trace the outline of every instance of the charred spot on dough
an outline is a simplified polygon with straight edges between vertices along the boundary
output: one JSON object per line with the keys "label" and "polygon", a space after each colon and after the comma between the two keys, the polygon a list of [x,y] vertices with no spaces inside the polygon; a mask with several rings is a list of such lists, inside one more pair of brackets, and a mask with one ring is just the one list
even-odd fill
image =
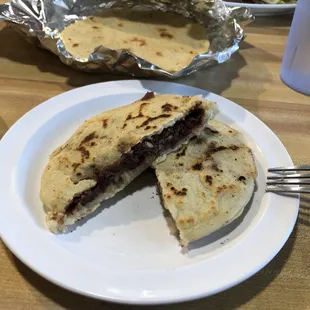
{"label": "charred spot on dough", "polygon": [[74,163],[73,162],[72,167],[74,170],[74,171],[78,168],[80,164],[78,163]]}
{"label": "charred spot on dough", "polygon": [[162,57],[163,57],[163,56],[162,52],[158,51],[157,53],[156,51],[156,55]]}
{"label": "charred spot on dough", "polygon": [[91,142],[90,146],[92,147],[97,145],[98,144],[94,141],[92,142]]}
{"label": "charred spot on dough", "polygon": [[136,42],[140,43],[140,47],[141,46],[147,45],[145,40],[144,39],[140,39],[136,37],[135,36],[132,40],[131,38],[131,42]]}
{"label": "charred spot on dough", "polygon": [[167,31],[167,29],[165,28],[157,28],[158,31],[161,32]]}
{"label": "charred spot on dough", "polygon": [[136,116],[132,118],[136,118],[143,117],[144,116],[142,112],[143,108],[150,103],[148,102],[144,102],[140,105],[139,110],[139,112],[137,116]]}
{"label": "charred spot on dough", "polygon": [[213,181],[213,180],[212,176],[208,175],[206,175],[205,179],[207,183],[211,186]]}
{"label": "charred spot on dough", "polygon": [[90,21],[91,19],[93,22],[94,18],[95,17],[90,17]]}
{"label": "charred spot on dough", "polygon": [[176,159],[180,159],[179,158],[186,155],[186,151],[187,147],[186,146],[182,148],[184,149],[180,150],[182,151],[176,154]]}
{"label": "charred spot on dough", "polygon": [[188,223],[194,223],[194,218],[193,217],[189,217],[186,221]]}
{"label": "charred spot on dough", "polygon": [[148,92],[139,100],[148,100],[154,98],[155,96],[154,92],[150,91],[152,92]]}
{"label": "charred spot on dough", "polygon": [[67,39],[70,41],[73,39],[69,38]]}
{"label": "charred spot on dough", "polygon": [[[219,169],[218,165],[214,162],[213,162],[210,167],[211,169],[216,171],[219,172],[223,172],[223,170]],[[219,174],[218,175],[219,177]]]}
{"label": "charred spot on dough", "polygon": [[212,155],[218,152],[220,152],[229,149],[235,151],[239,149],[239,146],[233,145],[228,147],[222,146],[216,147],[216,144],[213,144],[213,142],[211,142],[206,152],[206,158],[210,158],[211,156]]}
{"label": "charred spot on dough", "polygon": [[78,43],[75,43],[71,46],[76,47],[80,46],[79,45]]}
{"label": "charred spot on dough", "polygon": [[231,130],[229,130],[229,133],[233,133],[233,131]]}
{"label": "charred spot on dough", "polygon": [[127,123],[124,123],[124,124],[122,128],[124,129],[127,125]]}
{"label": "charred spot on dough", "polygon": [[177,164],[180,166],[184,166],[184,164],[182,163]]}
{"label": "charred spot on dough", "polygon": [[108,119],[102,119],[102,124],[103,128],[107,128],[108,123]]}
{"label": "charred spot on dough", "polygon": [[192,168],[194,170],[198,171],[202,170],[202,163],[197,163],[193,165]]}
{"label": "charred spot on dough", "polygon": [[123,27],[123,23],[119,23],[118,25],[119,27]]}
{"label": "charred spot on dough", "polygon": [[172,115],[168,114],[163,114],[159,115],[155,117],[149,117],[139,126],[137,127],[140,128],[147,125],[151,122],[157,119],[164,118],[168,118]]}
{"label": "charred spot on dough", "polygon": [[235,145],[231,146],[228,148],[234,151],[238,150],[240,147]]}
{"label": "charred spot on dough", "polygon": [[83,146],[81,146],[76,149],[82,153],[82,162],[84,162],[84,158],[88,159],[90,155],[89,151]]}
{"label": "charred spot on dough", "polygon": [[173,106],[171,104],[167,103],[165,104],[161,107],[164,112],[168,112],[172,111]]}
{"label": "charred spot on dough", "polygon": [[75,175],[80,176],[82,175],[82,174],[80,172]]}
{"label": "charred spot on dough", "polygon": [[243,176],[241,176],[237,179],[242,182],[247,180],[246,179],[244,176]]}
{"label": "charred spot on dough", "polygon": [[98,29],[100,28],[96,26],[92,26],[93,29]]}
{"label": "charred spot on dough", "polygon": [[217,188],[217,194],[218,194],[225,190],[227,187],[228,186],[224,185]]}
{"label": "charred spot on dough", "polygon": [[169,187],[173,185],[169,182],[167,182],[167,186]]}
{"label": "charred spot on dough", "polygon": [[157,129],[157,126],[154,126],[151,128],[156,129]]}
{"label": "charred spot on dough", "polygon": [[132,119],[132,117],[131,113],[127,116],[126,121]]}
{"label": "charred spot on dough", "polygon": [[227,147],[223,146],[216,147],[216,143],[211,142],[207,150],[206,155],[208,157],[209,157],[214,154],[218,152],[223,151],[227,149]]}
{"label": "charred spot on dough", "polygon": [[81,146],[86,143],[92,140],[93,139],[98,137],[95,132],[94,130],[93,132],[88,135],[81,141],[80,146]]}
{"label": "charred spot on dough", "polygon": [[192,51],[190,51],[190,54],[194,54],[194,52]]}
{"label": "charred spot on dough", "polygon": [[144,130],[149,130],[151,127],[152,126],[146,126]]}
{"label": "charred spot on dough", "polygon": [[180,190],[176,189],[175,187],[171,186],[171,188],[170,188],[173,193],[177,196],[183,196],[187,195],[187,188],[183,188]]}

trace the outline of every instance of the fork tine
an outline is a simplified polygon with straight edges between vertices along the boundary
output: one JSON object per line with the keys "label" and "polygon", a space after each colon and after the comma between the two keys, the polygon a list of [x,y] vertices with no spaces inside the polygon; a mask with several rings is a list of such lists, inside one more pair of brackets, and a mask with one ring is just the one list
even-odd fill
{"label": "fork tine", "polygon": [[284,186],[270,185],[266,187],[266,192],[285,193],[310,193],[310,187],[306,187],[290,186]]}
{"label": "fork tine", "polygon": [[268,169],[268,172],[277,172],[282,173],[292,171],[310,171],[310,165],[301,165],[297,166],[283,167],[277,167]]}
{"label": "fork tine", "polygon": [[275,179],[277,180],[269,180],[267,181],[267,185],[275,185],[280,184],[287,185],[285,184],[300,185],[310,185],[310,180],[294,179],[283,179],[285,180],[279,179]]}
{"label": "fork tine", "polygon": [[276,179],[294,179],[298,178],[301,179],[305,179],[310,178],[310,174],[291,174],[285,175],[286,174],[282,175],[277,175],[267,176],[268,181],[269,180]]}

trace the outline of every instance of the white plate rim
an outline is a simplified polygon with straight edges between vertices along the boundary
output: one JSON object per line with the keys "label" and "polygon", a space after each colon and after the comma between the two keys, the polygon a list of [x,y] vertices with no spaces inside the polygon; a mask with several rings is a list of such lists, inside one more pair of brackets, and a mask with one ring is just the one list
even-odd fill
{"label": "white plate rim", "polygon": [[[294,199],[283,197],[279,198],[272,194],[267,194],[269,199],[290,199],[290,203],[293,209],[290,225],[284,229],[286,233],[281,236],[276,248],[268,249],[268,255],[253,268],[253,266],[247,266],[250,270],[229,281],[220,287],[216,287],[212,290],[206,291],[202,289],[201,291],[187,294],[181,296],[176,293],[174,296],[157,296],[138,298],[136,296],[131,299],[125,296],[124,298],[109,296],[88,290],[83,290],[59,281],[52,275],[50,271],[39,269],[43,266],[37,266],[27,259],[25,252],[21,254],[20,251],[26,249],[21,249],[17,245],[20,236],[15,234],[11,227],[6,226],[5,221],[9,216],[2,216],[0,220],[0,236],[9,249],[23,262],[36,272],[50,281],[64,288],[75,292],[84,295],[110,301],[133,304],[159,304],[185,301],[199,298],[215,294],[239,283],[247,279],[266,265],[278,252],[282,247],[288,238],[295,224],[297,217],[299,205],[299,197]],[[57,107],[58,112],[67,107],[61,103],[71,101],[70,105],[74,105],[73,101],[77,98],[81,101],[91,98],[99,91],[105,92],[105,95],[118,93],[121,89],[122,92],[127,93],[147,90],[152,84],[160,85],[164,87],[168,85],[176,85],[185,90],[196,90],[198,88],[169,82],[128,80],[122,81],[100,83],[86,86],[66,92],[48,100],[27,113],[11,127],[1,141],[0,146],[0,163],[4,162],[8,159],[6,151],[10,145],[11,141],[19,131],[26,124],[30,125],[32,118],[40,115],[41,111],[47,110],[51,112]],[[266,132],[277,142],[285,159],[285,165],[291,165],[292,161],[284,146],[271,130],[257,118],[252,114],[236,104],[230,101],[225,99],[227,103],[231,104],[234,109],[242,109],[254,120],[261,124]],[[10,191],[2,191],[7,181],[4,174],[0,176],[0,194],[6,201],[11,200]],[[38,119],[37,124],[32,124],[35,128],[47,119]],[[10,215],[10,207],[1,211],[6,213],[6,215]],[[237,245],[233,250],[237,252],[241,245]],[[223,98],[213,94],[213,98]],[[204,95],[207,91],[200,90]],[[52,250],[47,252],[52,253]]]}

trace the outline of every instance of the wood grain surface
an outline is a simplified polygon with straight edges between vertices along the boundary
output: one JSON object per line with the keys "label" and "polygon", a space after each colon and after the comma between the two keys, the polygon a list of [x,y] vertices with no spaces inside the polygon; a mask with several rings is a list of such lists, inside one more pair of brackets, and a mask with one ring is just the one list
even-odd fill
{"label": "wood grain surface", "polygon": [[[240,52],[234,55],[230,61],[178,81],[177,82],[204,88],[226,97],[241,105],[256,115],[272,129],[283,142],[296,164],[310,164],[310,98],[294,91],[284,85],[279,78],[279,71],[291,20],[291,16],[258,19],[246,27],[247,38],[241,45]],[[299,310],[310,309],[310,196],[301,199],[300,211],[297,224],[290,238],[278,255],[265,268],[243,283],[218,295],[209,298],[181,304],[152,308],[167,310],[178,309],[182,310],[233,309],[292,309]],[[57,57],[28,43],[18,34],[0,21],[0,137],[25,113],[42,102],[69,89],[97,82],[112,80],[116,78],[109,75],[93,75],[77,72],[61,63]],[[133,308],[128,306],[115,305],[86,298],[64,290],[50,283],[32,271],[11,254],[4,244],[0,242],[0,309],[10,310],[43,309],[103,309],[112,310]],[[9,207],[2,200],[2,207]]]}

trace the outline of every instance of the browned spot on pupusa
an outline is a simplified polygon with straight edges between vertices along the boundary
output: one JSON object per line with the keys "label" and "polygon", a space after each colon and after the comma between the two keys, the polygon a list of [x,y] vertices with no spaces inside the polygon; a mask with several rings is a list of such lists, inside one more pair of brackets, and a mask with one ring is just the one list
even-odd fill
{"label": "browned spot on pupusa", "polygon": [[119,27],[123,27],[123,23],[119,23],[118,25]]}
{"label": "browned spot on pupusa", "polygon": [[170,187],[170,188],[173,193],[178,196],[183,196],[187,195],[187,189],[185,187],[180,190],[177,189],[173,186]]}
{"label": "browned spot on pupusa", "polygon": [[95,132],[95,131],[93,132],[88,135],[81,141],[80,146],[81,146],[86,143],[92,140],[93,139],[98,137]]}
{"label": "browned spot on pupusa", "polygon": [[108,122],[108,120],[106,119],[102,119],[102,122],[103,126],[102,124],[103,128],[107,128]]}
{"label": "browned spot on pupusa", "polygon": [[126,123],[128,120],[140,118],[145,116],[143,114],[142,112],[144,107],[150,103],[146,102],[142,102],[144,103],[140,103],[142,104],[140,105],[138,114],[136,116],[132,116],[132,113],[129,114],[125,120],[125,122],[123,126],[124,129],[127,125]]}
{"label": "browned spot on pupusa", "polygon": [[78,47],[80,45],[78,43],[74,43],[73,46],[74,47]]}
{"label": "browned spot on pupusa", "polygon": [[212,176],[208,175],[206,175],[205,179],[207,183],[211,186],[213,181],[213,180]]}
{"label": "browned spot on pupusa", "polygon": [[218,152],[226,150],[231,150],[235,151],[239,149],[239,146],[233,145],[228,147],[222,146],[216,147],[216,146],[215,142],[213,145],[211,142],[206,153],[206,157],[208,158],[212,155]]}
{"label": "browned spot on pupusa", "polygon": [[84,158],[88,159],[90,155],[89,151],[83,146],[81,146],[76,149],[82,153],[82,162]]}
{"label": "browned spot on pupusa", "polygon": [[174,36],[170,34],[167,29],[163,28],[158,28],[159,33],[162,38],[172,39],[173,37]]}
{"label": "browned spot on pupusa", "polygon": [[168,118],[172,115],[168,114],[161,114],[161,115],[154,117],[149,117],[139,126],[137,127],[140,128],[147,125],[151,122],[157,119],[164,118]]}
{"label": "browned spot on pupusa", "polygon": [[187,147],[183,147],[183,148],[180,152],[176,154],[176,159],[180,159],[179,158],[186,155],[186,151]]}
{"label": "browned spot on pupusa", "polygon": [[93,29],[98,29],[100,28],[96,26],[92,26]]}
{"label": "browned spot on pupusa", "polygon": [[202,167],[202,163],[197,163],[193,165],[192,168],[193,170],[198,171],[202,170],[203,166]]}
{"label": "browned spot on pupusa", "polygon": [[217,172],[221,172],[222,174],[223,170],[221,168],[220,170],[218,166],[214,161],[210,167],[211,169],[217,171]]}
{"label": "browned spot on pupusa", "polygon": [[136,37],[135,37],[130,41],[132,42],[136,42],[140,43],[140,47],[141,46],[147,45],[145,40],[144,39],[140,39]]}
{"label": "browned spot on pupusa", "polygon": [[220,193],[226,189],[228,188],[226,187],[228,186],[224,185],[219,187],[218,186],[217,193]]}
{"label": "browned spot on pupusa", "polygon": [[156,55],[162,57],[163,57],[163,56],[162,52],[158,51],[157,53],[156,51]]}
{"label": "browned spot on pupusa", "polygon": [[171,104],[167,103],[162,106],[162,109],[164,112],[168,112],[172,111],[173,106]]}
{"label": "browned spot on pupusa", "polygon": [[80,164],[78,163],[73,163],[72,166],[74,170],[74,171],[78,168]]}
{"label": "browned spot on pupusa", "polygon": [[240,181],[245,181],[247,179],[243,176],[241,176],[237,179]]}

